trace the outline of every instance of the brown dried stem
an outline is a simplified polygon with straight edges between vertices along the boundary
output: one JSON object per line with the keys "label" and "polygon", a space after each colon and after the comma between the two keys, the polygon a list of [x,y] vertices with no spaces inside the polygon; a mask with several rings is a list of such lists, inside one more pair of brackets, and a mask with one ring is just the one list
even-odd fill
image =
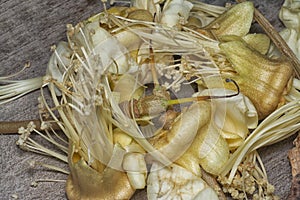
{"label": "brown dried stem", "polygon": [[292,169],[292,183],[290,191],[289,198],[287,199],[294,200],[300,199],[300,133],[297,138],[294,141],[294,143],[295,147],[290,150],[288,154],[288,157],[290,161]]}
{"label": "brown dried stem", "polygon": [[214,177],[210,174],[205,171],[205,170],[201,168],[201,172],[202,178],[207,184],[217,192],[219,199],[220,200],[226,200],[226,197],[222,189],[217,181],[215,177]]}
{"label": "brown dried stem", "polygon": [[[6,122],[4,121],[0,122],[0,134],[14,134],[18,133],[18,129],[21,127],[26,127],[29,122],[33,121],[37,128],[36,129],[36,130],[41,131],[41,127],[40,129],[41,124],[40,120],[36,119],[34,120],[30,120],[16,121]],[[55,123],[52,123],[52,128],[55,130],[60,130],[59,126]]]}

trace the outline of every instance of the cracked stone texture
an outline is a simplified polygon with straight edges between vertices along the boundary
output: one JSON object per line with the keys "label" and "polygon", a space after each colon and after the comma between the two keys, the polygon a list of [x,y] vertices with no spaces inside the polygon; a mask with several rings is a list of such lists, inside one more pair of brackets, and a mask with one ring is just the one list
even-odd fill
{"label": "cracked stone texture", "polygon": [[[75,24],[80,21],[102,10],[102,6],[100,1],[92,0],[79,0],[75,1],[67,0],[63,1],[57,0],[33,0],[29,1],[13,0],[0,1],[0,76],[7,75],[18,71],[22,68],[26,61],[30,61],[31,67],[16,78],[23,79],[44,75],[51,52],[50,53],[50,46],[57,43],[62,40],[66,40],[65,32],[66,30],[65,25],[69,23]],[[33,199],[66,199],[64,188],[65,182],[54,182],[39,183],[37,187],[31,187],[30,183],[38,179],[45,179],[49,178],[53,179],[66,180],[66,175],[43,170],[43,168],[31,169],[28,162],[34,160],[56,165],[60,166],[67,169],[67,166],[56,160],[46,157],[22,151],[16,147],[15,143],[18,137],[15,133],[10,135],[0,135],[0,174],[0,200],[16,199],[15,197],[26,200]],[[291,177],[291,172],[289,163],[287,157],[287,152],[292,146],[292,137],[282,142],[260,150],[270,181],[276,187],[276,194],[285,199],[289,192]],[[15,121],[37,119],[37,99],[39,91],[27,95],[13,102],[0,107],[0,121]],[[278,18],[278,11],[284,0],[253,0],[256,6],[270,21],[278,30],[282,29],[282,25]],[[234,1],[214,0],[208,0],[204,2],[220,5]],[[145,195],[145,191],[137,191],[133,199],[146,199]],[[256,25],[253,31],[261,31],[261,29]]]}

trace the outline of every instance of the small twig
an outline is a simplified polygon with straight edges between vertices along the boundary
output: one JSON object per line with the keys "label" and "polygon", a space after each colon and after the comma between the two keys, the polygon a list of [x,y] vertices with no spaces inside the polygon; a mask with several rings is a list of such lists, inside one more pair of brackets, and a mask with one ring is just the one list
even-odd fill
{"label": "small twig", "polygon": [[[37,120],[32,120],[16,121],[8,122],[0,121],[0,134],[14,134],[18,133],[18,129],[21,127],[26,127],[29,122],[33,121],[37,128],[35,129],[39,131],[41,131],[40,127],[41,125],[41,124],[40,120],[39,120],[35,119]],[[60,130],[59,126],[56,123],[52,123],[52,128],[55,130]]]}
{"label": "small twig", "polygon": [[[270,38],[272,41],[282,54],[288,58],[289,58],[293,65],[296,77],[299,78],[300,78],[300,62],[296,56],[290,48],[285,41],[270,23],[263,15],[258,9],[255,9],[254,14],[254,18],[263,29]],[[244,0],[237,0],[239,3],[246,1]]]}
{"label": "small twig", "polygon": [[226,200],[226,197],[222,189],[218,183],[215,177],[214,177],[201,168],[201,172],[202,178],[207,184],[217,192],[219,199],[220,200]]}
{"label": "small twig", "polygon": [[295,200],[300,199],[300,132],[298,136],[295,140],[294,143],[295,147],[289,151],[288,156],[289,159],[291,164],[292,170],[292,183],[289,196],[288,199],[291,200]]}

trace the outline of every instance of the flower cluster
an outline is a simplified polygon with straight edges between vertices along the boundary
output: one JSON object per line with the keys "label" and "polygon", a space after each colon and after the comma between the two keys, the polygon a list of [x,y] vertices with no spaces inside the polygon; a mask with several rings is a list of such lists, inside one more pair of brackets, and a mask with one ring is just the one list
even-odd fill
{"label": "flower cluster", "polygon": [[224,192],[230,194],[233,199],[246,199],[250,194],[254,200],[263,199],[270,199],[275,200],[280,198],[274,195],[274,186],[270,184],[255,163],[251,162],[245,161],[238,166],[238,171],[231,182],[227,178],[222,176],[218,177],[218,181],[222,184]]}

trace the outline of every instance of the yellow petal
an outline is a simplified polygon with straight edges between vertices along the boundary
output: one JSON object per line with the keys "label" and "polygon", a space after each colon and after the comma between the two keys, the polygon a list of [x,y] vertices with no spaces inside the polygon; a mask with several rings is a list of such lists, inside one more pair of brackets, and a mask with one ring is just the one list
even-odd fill
{"label": "yellow petal", "polygon": [[222,14],[203,29],[210,31],[211,31],[213,35],[217,36],[227,35],[231,35],[244,36],[249,32],[251,24],[253,19],[254,7],[252,2],[246,2],[235,5],[231,8]]}
{"label": "yellow petal", "polygon": [[99,172],[92,168],[82,159],[76,160],[78,159],[73,160],[74,156],[78,156],[74,151],[74,147],[70,144],[69,165],[71,173],[67,181],[66,190],[68,199],[73,200],[103,199],[106,200],[125,199],[129,199],[134,194],[135,190],[131,186],[127,176],[125,172],[107,167],[103,171]]}
{"label": "yellow petal", "polygon": [[[238,84],[241,92],[249,98],[255,106],[261,120],[275,110],[281,102],[283,94],[291,83],[293,72],[292,65],[290,61],[279,59],[270,59],[250,47],[244,42],[238,40],[222,43],[219,45],[221,49],[225,54],[228,60],[231,62],[232,66],[237,73],[232,75],[231,78],[235,80]],[[229,89],[234,89],[229,83],[224,86]]]}

